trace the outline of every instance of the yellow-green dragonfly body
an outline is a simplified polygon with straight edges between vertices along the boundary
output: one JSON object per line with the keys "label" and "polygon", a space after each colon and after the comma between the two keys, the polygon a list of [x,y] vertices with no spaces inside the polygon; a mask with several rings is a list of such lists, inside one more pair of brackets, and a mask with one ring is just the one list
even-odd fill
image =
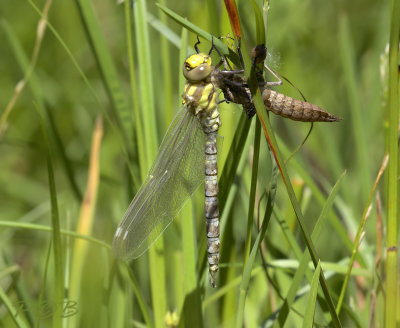
{"label": "yellow-green dragonfly body", "polygon": [[142,186],[129,206],[115,234],[113,242],[113,250],[117,257],[128,259],[136,258],[145,252],[171,222],[178,213],[188,199],[201,183],[205,175],[205,211],[207,234],[207,247],[210,277],[211,285],[215,287],[215,278],[218,270],[219,256],[219,221],[217,167],[217,133],[221,124],[217,105],[216,88],[210,80],[214,69],[209,55],[198,53],[186,59],[183,68],[183,73],[187,81],[183,95],[183,107],[175,117],[166,134],[161,145],[156,159]]}

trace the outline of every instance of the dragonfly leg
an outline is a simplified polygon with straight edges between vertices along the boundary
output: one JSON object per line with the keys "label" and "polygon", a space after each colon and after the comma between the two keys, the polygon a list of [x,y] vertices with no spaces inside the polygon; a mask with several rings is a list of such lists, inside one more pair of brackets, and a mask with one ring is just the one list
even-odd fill
{"label": "dragonfly leg", "polygon": [[231,71],[231,68],[229,63],[224,56],[223,56],[215,45],[213,40],[214,36],[212,34],[212,45],[209,51],[208,55],[211,55],[212,51],[215,50],[219,56],[220,58],[220,60],[216,66],[215,64],[215,68],[217,68],[223,64],[224,66],[224,70],[227,71]]}
{"label": "dragonfly leg", "polygon": [[221,99],[223,100],[220,100],[216,103],[219,104],[224,103],[229,104],[230,102],[230,101],[226,99]]}
{"label": "dragonfly leg", "polygon": [[238,45],[237,50],[241,65],[243,71],[244,73],[244,61],[243,56],[241,50],[241,37],[239,37],[238,41]]}
{"label": "dragonfly leg", "polygon": [[197,34],[197,41],[194,45],[195,51],[196,49],[196,53],[199,54],[200,52],[199,48],[198,47],[199,43],[200,44],[199,36]]}
{"label": "dragonfly leg", "polygon": [[281,79],[279,77],[268,65],[264,64],[264,66],[278,81],[273,82],[269,82],[259,83],[261,84],[268,87],[271,86],[275,86],[282,85],[283,83]]}
{"label": "dragonfly leg", "polygon": [[[215,64],[215,68],[218,69],[223,63],[224,67],[224,70],[220,70],[221,73],[229,74],[233,75],[234,74],[240,74],[244,73],[244,69],[237,70],[233,70],[230,65],[226,58],[222,55],[218,49],[214,44],[213,39],[213,35],[212,38],[212,46],[208,54],[210,55],[213,50],[215,50],[218,54],[220,58],[220,60],[216,66]],[[243,64],[243,59],[241,53],[239,53],[240,63],[241,61],[241,66],[244,67]],[[239,44],[238,48],[240,51],[240,37],[239,40]]]}
{"label": "dragonfly leg", "polygon": [[[233,80],[228,77],[228,78],[223,77],[223,79],[224,83],[240,88],[244,88],[248,87],[248,84],[244,82],[236,81]],[[222,75],[230,75],[228,74],[224,74],[226,73],[222,72]]]}
{"label": "dragonfly leg", "polygon": [[[226,36],[222,36],[218,37],[219,40],[226,39],[226,41],[227,47],[231,48],[233,47],[233,45],[235,40],[232,36],[231,38],[229,31]],[[231,44],[229,42],[230,39],[232,42],[232,47],[231,46]]]}

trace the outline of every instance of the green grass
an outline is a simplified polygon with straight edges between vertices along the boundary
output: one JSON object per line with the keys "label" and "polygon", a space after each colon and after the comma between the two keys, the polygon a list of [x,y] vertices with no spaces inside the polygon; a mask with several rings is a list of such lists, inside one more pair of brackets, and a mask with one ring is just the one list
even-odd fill
{"label": "green grass", "polygon": [[[398,33],[399,1],[388,3],[369,1],[271,1],[266,36],[270,65],[297,86],[309,101],[344,119],[338,123],[316,123],[305,145],[286,162],[309,131],[310,125],[268,115],[257,104],[258,116],[248,121],[238,105],[221,103],[223,149],[220,157],[221,263],[216,290],[208,285],[202,187],[156,243],[144,256],[128,263],[115,261],[110,246],[117,224],[146,175],[173,116],[180,107],[183,82],[181,64],[200,34],[202,51],[208,51],[211,37],[232,33],[222,1],[136,1],[119,5],[110,2],[25,0],[11,4],[0,0],[2,48],[0,86],[0,206],[0,326],[9,327],[232,327],[311,327],[332,326],[355,327],[381,326],[394,327],[400,324],[398,293],[397,252],[385,248],[398,245],[397,144],[398,110]],[[246,68],[249,62],[248,52],[264,35],[262,3],[238,1]],[[237,57],[222,39],[214,42],[237,65]],[[287,82],[277,90],[299,99],[299,93]],[[376,180],[387,151],[392,154],[381,181]],[[272,151],[267,147],[265,132],[271,140]],[[385,47],[390,39],[391,49],[385,55]],[[39,36],[36,26],[42,18]]]}

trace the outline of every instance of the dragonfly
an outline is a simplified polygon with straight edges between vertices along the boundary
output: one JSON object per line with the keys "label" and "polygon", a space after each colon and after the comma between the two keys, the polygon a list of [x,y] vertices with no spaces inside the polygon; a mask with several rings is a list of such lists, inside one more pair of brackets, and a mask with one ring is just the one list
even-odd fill
{"label": "dragonfly", "polygon": [[[204,180],[205,203],[204,209],[207,239],[207,255],[209,271],[209,280],[212,287],[216,287],[216,279],[219,268],[220,252],[220,238],[218,191],[217,138],[221,122],[217,104],[223,101],[234,102],[242,105],[249,117],[254,116],[255,110],[245,78],[241,76],[244,70],[232,70],[213,43],[208,55],[198,50],[199,39],[194,46],[196,53],[188,57],[183,64],[183,74],[186,79],[182,100],[182,106],[174,118],[164,137],[155,160],[142,185],[127,209],[115,233],[112,245],[116,258],[133,259],[140,257],[157,239],[178,214],[188,200]],[[297,101],[269,89],[270,84],[266,84],[265,90],[270,90],[265,102],[266,109],[293,119],[301,116],[292,113],[300,107],[306,112],[316,110],[320,113],[316,116],[322,117],[320,111],[327,113],[315,105],[311,106],[304,102]],[[213,49],[220,55],[220,61],[213,67],[211,56]],[[217,93],[220,88],[226,98],[219,102]],[[238,46],[239,58],[243,60]],[[284,108],[290,102],[289,110]],[[219,69],[223,65],[225,69]]]}
{"label": "dragonfly", "polygon": [[182,107],[177,113],[164,137],[152,166],[145,180],[126,211],[115,233],[112,246],[116,257],[126,259],[134,259],[142,255],[156,240],[177,215],[189,198],[204,180],[205,202],[205,215],[207,238],[207,255],[209,267],[209,278],[211,285],[215,288],[220,256],[218,188],[217,141],[218,130],[221,125],[220,115],[218,109],[216,78],[228,77],[241,72],[234,70],[220,70],[219,68],[223,63],[222,59],[217,65],[212,66],[211,52],[218,49],[213,45],[208,54],[200,52],[198,48],[199,40],[194,47],[197,52],[186,59],[183,66],[183,74],[186,79],[182,100]]}

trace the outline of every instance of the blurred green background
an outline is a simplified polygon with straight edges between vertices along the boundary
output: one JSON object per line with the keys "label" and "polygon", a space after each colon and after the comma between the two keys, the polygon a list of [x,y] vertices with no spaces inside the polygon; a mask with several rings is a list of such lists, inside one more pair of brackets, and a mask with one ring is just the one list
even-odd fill
{"label": "blurred green background", "polygon": [[[154,110],[153,151],[157,148],[174,114],[181,106],[181,27],[157,8],[154,1],[140,1],[147,6],[147,31],[135,20],[142,15],[136,2],[132,7],[132,35],[137,99],[132,98],[124,5],[111,1],[53,1],[50,6],[49,18],[52,28],[46,28],[32,75],[7,116],[5,128],[0,135],[0,221],[52,226],[47,159],[49,153],[54,170],[60,224],[63,229],[75,231],[87,182],[92,135],[97,116],[103,116],[104,132],[99,159],[100,171],[97,200],[88,234],[110,246],[115,229],[147,170],[140,164],[135,107],[144,112]],[[383,158],[387,82],[386,47],[389,35],[389,10],[387,2],[366,0],[304,1],[271,1],[268,16],[267,42],[269,66],[290,80],[309,101],[342,118],[339,123],[316,123],[306,143],[288,164],[288,171],[296,187],[310,233],[322,209],[309,180],[326,197],[343,171],[347,170],[332,211],[347,236],[350,247]],[[73,249],[75,238],[62,238],[63,267],[66,284],[73,289],[75,281],[69,279],[78,273],[81,288],[74,299],[78,313],[69,316],[67,326],[139,326],[144,317],[127,274],[116,265],[109,249],[92,242],[87,242],[81,269],[73,269],[76,260]],[[39,323],[40,327],[55,325],[53,315],[42,315],[39,299],[54,305],[53,293],[55,276],[53,254],[48,258],[52,234],[27,227],[19,228],[11,224],[1,227],[0,285],[14,305],[20,302],[27,305],[20,317],[26,324]],[[160,309],[176,312],[188,321],[189,313],[200,312],[199,326],[218,327],[233,327],[238,294],[237,284],[215,297],[202,272],[198,272],[200,304],[186,302],[190,295],[184,287],[184,278],[180,221],[178,218],[164,234],[165,250],[166,289],[159,294],[165,301]],[[4,115],[18,83],[24,78],[37,40],[37,25],[40,17],[29,1],[12,2],[0,0],[0,91],[0,115]],[[367,326],[373,312],[377,323],[382,323],[382,300],[371,303],[371,294],[377,287],[374,261],[379,251],[376,241],[376,211],[375,206],[368,220],[360,252],[363,258],[362,271],[358,278],[351,277],[345,300],[346,308],[340,317],[344,326]],[[253,132],[252,127],[235,185],[238,189],[228,214],[230,230],[222,247],[223,258],[221,272],[222,287],[241,274],[241,264],[249,202]],[[224,36],[231,32],[223,1],[164,1],[165,6],[215,36]],[[267,326],[282,303],[278,293],[271,285],[266,274],[258,273],[250,284],[244,318],[246,327]],[[320,260],[337,264],[328,284],[336,302],[347,266],[339,262],[352,254],[336,227],[326,224],[316,245]],[[311,125],[292,121],[270,114],[272,125],[286,159],[306,136]],[[163,318],[154,305],[157,293],[152,289],[147,254],[130,264],[144,302],[156,327],[164,325]],[[296,258],[277,220],[272,217],[263,249],[269,261]],[[223,147],[222,164],[228,154],[237,123],[241,117],[240,106],[221,104]],[[305,247],[283,184],[279,179],[275,213],[284,217],[299,246]],[[247,49],[255,45],[254,10],[248,1],[239,1],[238,6]],[[266,142],[262,137],[256,204],[268,185],[271,174],[271,161]],[[295,270],[286,263],[267,270],[284,297]],[[202,194],[202,190],[195,195],[195,248],[203,237]],[[290,313],[287,327],[298,327],[302,322],[307,299],[299,297],[296,310]],[[88,37],[87,31],[94,27],[81,8],[89,3],[99,26],[95,39]],[[0,322],[7,328],[16,324],[4,306],[0,306]],[[323,326],[329,322],[328,310],[321,305],[314,319]],[[296,98],[300,97],[295,88],[286,83],[276,90]],[[49,148],[44,141],[39,114],[43,117],[49,140]],[[144,75],[151,78],[147,87],[151,92],[145,95],[141,89]],[[151,71],[144,71],[140,50],[150,62]],[[98,51],[92,42],[103,38],[106,47]],[[106,68],[100,67],[102,54],[112,60]],[[189,32],[187,46],[192,47],[197,37]],[[207,52],[211,45],[203,39],[200,48]],[[46,1],[34,1],[35,5],[43,11]],[[385,210],[385,189],[380,187],[380,193]],[[140,39],[140,35],[147,32],[147,42]],[[143,121],[142,128],[146,129],[149,122]],[[82,74],[74,64],[72,54]]]}

